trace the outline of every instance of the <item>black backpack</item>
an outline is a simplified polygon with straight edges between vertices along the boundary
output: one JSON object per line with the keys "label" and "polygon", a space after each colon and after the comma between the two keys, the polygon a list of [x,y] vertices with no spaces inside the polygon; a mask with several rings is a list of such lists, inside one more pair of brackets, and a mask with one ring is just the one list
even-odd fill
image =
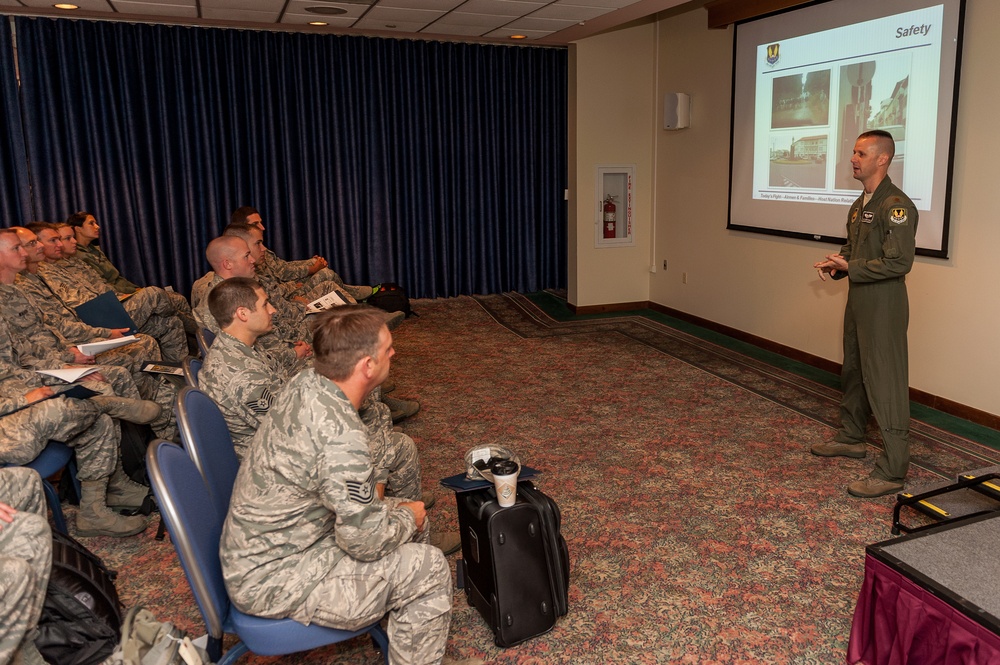
{"label": "black backpack", "polygon": [[34,644],[47,662],[63,665],[97,665],[109,657],[120,639],[121,617],[121,605],[113,580],[116,573],[107,569],[99,558],[83,545],[68,535],[53,531],[52,558],[52,570],[38,627],[39,634]]}
{"label": "black backpack", "polygon": [[375,287],[372,295],[364,301],[368,304],[388,312],[403,312],[408,317],[415,314],[411,309],[408,296],[404,288],[397,284],[391,283],[383,283]]}

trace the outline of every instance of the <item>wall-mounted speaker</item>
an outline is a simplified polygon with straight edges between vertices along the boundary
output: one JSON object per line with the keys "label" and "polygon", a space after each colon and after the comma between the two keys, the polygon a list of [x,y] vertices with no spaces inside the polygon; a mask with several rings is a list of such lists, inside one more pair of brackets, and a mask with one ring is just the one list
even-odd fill
{"label": "wall-mounted speaker", "polygon": [[690,95],[683,93],[669,92],[665,94],[664,107],[664,129],[669,130],[674,130],[686,128],[690,126],[690,118],[691,104]]}

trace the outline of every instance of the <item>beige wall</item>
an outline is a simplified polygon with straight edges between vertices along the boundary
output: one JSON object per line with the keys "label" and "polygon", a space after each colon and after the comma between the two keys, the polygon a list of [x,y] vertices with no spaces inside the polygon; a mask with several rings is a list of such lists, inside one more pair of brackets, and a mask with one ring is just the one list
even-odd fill
{"label": "beige wall", "polygon": [[[664,91],[682,91],[692,95],[692,127],[675,133],[655,128],[663,120],[659,108],[644,142],[625,130],[625,144],[643,143],[633,160],[645,159],[645,145],[655,145],[656,185],[649,205],[657,212],[650,234],[655,237],[655,263],[668,260],[669,269],[632,276],[634,270],[600,286],[580,280],[570,302],[580,305],[633,301],[646,288],[649,300],[837,362],[841,360],[840,340],[846,283],[820,282],[809,266],[835,246],[726,230],[732,49],[732,31],[707,31],[705,10],[699,9],[660,21],[653,29],[656,85],[652,98],[661,98]],[[919,257],[908,280],[911,306],[910,343],[910,386],[994,414],[1000,414],[1000,297],[995,286],[1000,280],[992,254],[1000,251],[1000,223],[989,193],[999,186],[1000,132],[996,130],[995,112],[1000,106],[1000,88],[995,82],[994,62],[1000,58],[1000,45],[992,35],[1000,19],[1000,4],[992,0],[968,0],[952,199],[950,260]],[[588,62],[578,62],[578,80],[587,69],[607,59],[615,33],[583,41],[576,50],[588,53]],[[598,141],[585,132],[578,133],[575,148],[578,166],[616,140],[608,125]],[[603,273],[603,258],[576,239],[576,274]],[[642,58],[647,48],[633,47],[628,57]],[[580,212],[571,222],[579,231],[586,221]],[[649,263],[648,257],[637,252],[636,263]],[[648,63],[635,62],[634,69],[649,68]],[[636,41],[633,27],[626,42]]]}
{"label": "beige wall", "polygon": [[[649,300],[649,277],[653,195],[654,127],[657,117],[655,101],[655,24],[647,22],[582,41],[570,49],[570,137],[577,139],[569,151],[570,169],[569,241],[570,249],[568,285],[568,300],[576,306]],[[596,169],[598,165],[633,165],[637,168],[634,183],[633,226],[635,246],[595,248],[597,197]]]}

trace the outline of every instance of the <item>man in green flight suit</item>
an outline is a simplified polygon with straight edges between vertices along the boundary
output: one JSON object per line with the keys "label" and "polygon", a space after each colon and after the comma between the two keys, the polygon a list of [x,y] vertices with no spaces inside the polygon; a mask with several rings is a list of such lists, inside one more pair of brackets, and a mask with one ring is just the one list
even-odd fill
{"label": "man in green flight suit", "polygon": [[863,195],[852,205],[848,217],[848,240],[838,254],[829,255],[814,265],[822,279],[828,274],[835,279],[849,278],[849,288],[844,323],[844,356],[842,375],[841,427],[833,441],[812,446],[811,452],[818,456],[862,458],[866,456],[865,432],[870,415],[875,414],[885,447],[869,477],[850,483],[847,489],[852,496],[868,498],[902,491],[909,463],[909,418],[907,331],[909,310],[905,279],[913,264],[918,213],[911,199],[890,181],[887,172],[896,147],[889,132],[874,130],[859,135],[851,161],[854,178],[864,185]]}

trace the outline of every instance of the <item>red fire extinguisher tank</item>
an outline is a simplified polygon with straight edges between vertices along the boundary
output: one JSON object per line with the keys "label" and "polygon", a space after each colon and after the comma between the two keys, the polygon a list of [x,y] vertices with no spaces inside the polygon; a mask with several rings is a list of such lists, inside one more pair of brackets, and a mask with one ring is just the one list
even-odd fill
{"label": "red fire extinguisher tank", "polygon": [[617,221],[616,220],[616,208],[613,195],[608,195],[604,201],[603,210],[603,238],[608,239],[616,238],[617,235],[616,230]]}

